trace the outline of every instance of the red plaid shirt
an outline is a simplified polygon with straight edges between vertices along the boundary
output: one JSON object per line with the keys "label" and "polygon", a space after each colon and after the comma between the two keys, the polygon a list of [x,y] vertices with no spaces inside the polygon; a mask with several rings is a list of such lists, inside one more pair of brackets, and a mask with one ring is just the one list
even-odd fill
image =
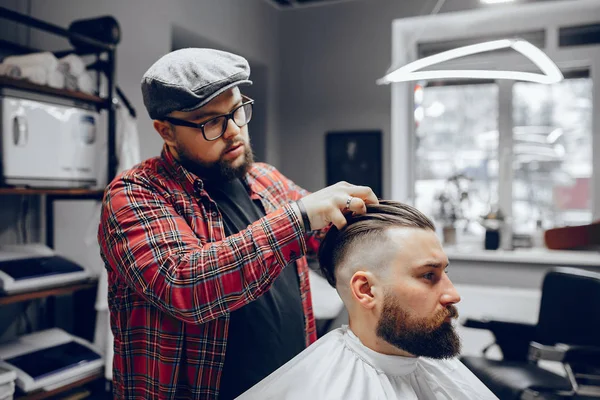
{"label": "red plaid shirt", "polygon": [[245,178],[250,190],[250,197],[261,201],[267,215],[236,235],[225,238],[223,219],[215,204],[203,189],[202,181],[182,167],[164,148],[161,157],[152,158],[117,177],[108,187],[105,194],[98,237],[102,256],[108,271],[108,297],[114,341],[113,378],[115,399],[217,399],[227,343],[230,313],[254,300],[266,292],[285,266],[295,261],[300,283],[300,289],[305,316],[306,345],[316,341],[315,323],[312,310],[307,262],[304,256],[308,249],[316,250],[319,240],[303,234],[300,221],[288,203],[308,194],[271,166],[256,162]]}

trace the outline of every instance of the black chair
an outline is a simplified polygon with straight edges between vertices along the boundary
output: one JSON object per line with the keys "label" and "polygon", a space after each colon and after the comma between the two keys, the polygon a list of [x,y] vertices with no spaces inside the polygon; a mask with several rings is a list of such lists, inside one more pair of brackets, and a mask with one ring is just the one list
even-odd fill
{"label": "black chair", "polygon": [[[553,268],[544,276],[542,295],[537,325],[530,325],[519,323],[469,319],[464,323],[465,327],[490,330],[503,354],[503,360],[493,360],[485,358],[486,348],[483,357],[464,356],[461,360],[484,384],[502,400],[553,399],[600,399],[600,273],[571,268]],[[557,361],[562,363],[566,373],[566,378],[541,368],[536,363],[540,360]]]}

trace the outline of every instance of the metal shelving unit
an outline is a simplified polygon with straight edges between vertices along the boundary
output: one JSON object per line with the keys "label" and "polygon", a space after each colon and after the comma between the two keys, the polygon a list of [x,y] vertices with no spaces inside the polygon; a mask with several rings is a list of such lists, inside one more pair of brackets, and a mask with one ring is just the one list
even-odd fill
{"label": "metal shelving unit", "polygon": [[[81,43],[87,47],[83,52],[76,48],[55,52],[60,57],[73,53],[80,55],[93,55],[96,59],[98,74],[97,88],[100,93],[100,75],[105,76],[104,92],[97,95],[39,85],[23,80],[4,77],[0,77],[0,87],[8,87],[70,99],[93,105],[98,111],[107,110],[107,158],[106,163],[108,182],[115,176],[118,162],[116,155],[116,96],[120,97],[124,106],[128,108],[131,114],[135,116],[135,111],[122,93],[116,86],[116,45],[99,41],[95,39],[0,6],[0,20],[7,20]],[[54,220],[53,204],[58,200],[91,200],[98,201],[102,199],[104,190],[80,188],[74,189],[47,189],[20,187],[0,187],[0,196],[42,196],[45,212],[46,244],[52,248],[54,244],[53,232]],[[96,278],[59,287],[17,294],[0,296],[0,306],[37,299],[46,298],[50,310],[54,310],[55,296],[78,293],[86,301],[74,300],[74,308],[81,308],[94,302],[97,284]],[[104,377],[104,373],[99,373],[51,391],[39,391],[25,395],[17,394],[16,399],[44,399],[90,383],[97,382]],[[25,54],[41,50],[27,47],[1,39],[0,46],[16,54]],[[83,322],[95,321],[89,317],[95,313],[90,312]]]}

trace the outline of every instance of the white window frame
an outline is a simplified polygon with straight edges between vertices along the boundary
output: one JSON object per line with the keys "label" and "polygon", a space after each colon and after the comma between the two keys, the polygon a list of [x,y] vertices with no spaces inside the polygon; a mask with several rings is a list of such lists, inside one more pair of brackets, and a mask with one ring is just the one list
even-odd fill
{"label": "white window frame", "polygon": [[[402,66],[417,59],[419,43],[428,43],[500,35],[514,38],[515,32],[546,30],[546,45],[542,50],[562,69],[588,69],[593,82],[592,131],[592,162],[591,199],[593,220],[600,219],[600,46],[594,45],[560,48],[558,42],[559,28],[600,22],[600,4],[598,0],[571,0],[557,2],[525,4],[452,13],[395,20],[392,25],[392,66]],[[416,175],[414,105],[414,82],[392,83],[391,156],[391,198],[413,204]],[[497,81],[499,88],[498,94],[499,106],[499,180],[498,185],[499,205],[510,216],[512,212],[512,184],[513,172],[511,163],[513,147],[512,120],[512,93],[513,81]],[[516,68],[521,67],[521,59],[510,56],[500,56]],[[476,61],[481,59],[482,65],[488,56],[482,54]]]}

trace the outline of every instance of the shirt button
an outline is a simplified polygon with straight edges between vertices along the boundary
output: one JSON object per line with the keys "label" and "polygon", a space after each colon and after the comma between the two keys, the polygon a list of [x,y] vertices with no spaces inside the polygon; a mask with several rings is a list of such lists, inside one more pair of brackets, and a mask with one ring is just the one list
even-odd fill
{"label": "shirt button", "polygon": [[212,216],[216,218],[217,216],[217,212],[212,212]]}
{"label": "shirt button", "polygon": [[194,188],[196,192],[198,192],[202,191],[203,187],[203,185],[202,181],[198,179],[194,183]]}

